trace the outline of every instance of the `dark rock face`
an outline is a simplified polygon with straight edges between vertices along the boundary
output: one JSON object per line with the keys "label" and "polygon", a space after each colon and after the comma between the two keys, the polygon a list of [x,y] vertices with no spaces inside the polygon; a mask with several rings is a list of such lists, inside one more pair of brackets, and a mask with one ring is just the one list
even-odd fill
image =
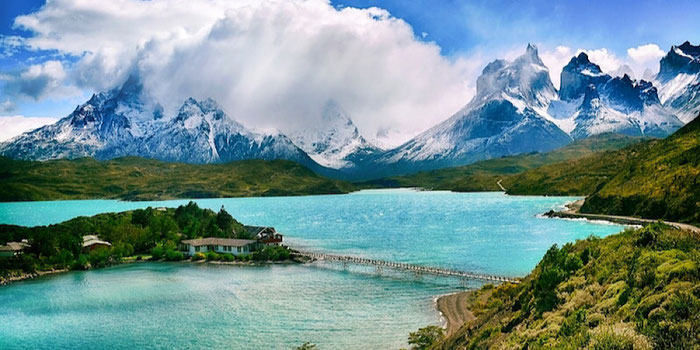
{"label": "dark rock face", "polygon": [[572,59],[564,68],[561,74],[561,88],[558,95],[562,101],[573,104],[579,104],[572,111],[575,126],[570,135],[575,139],[579,139],[605,132],[613,132],[636,136],[645,136],[666,137],[684,124],[676,117],[662,106],[656,89],[651,82],[633,80],[626,74],[621,77],[613,77],[602,72],[599,66],[589,60],[586,53],[582,53]]}
{"label": "dark rock face", "polygon": [[583,52],[571,59],[569,63],[563,68],[561,75],[561,86],[558,97],[562,100],[571,100],[576,99],[583,95],[589,85],[597,86],[606,82],[610,77],[602,72],[599,66],[591,62],[586,54]]}

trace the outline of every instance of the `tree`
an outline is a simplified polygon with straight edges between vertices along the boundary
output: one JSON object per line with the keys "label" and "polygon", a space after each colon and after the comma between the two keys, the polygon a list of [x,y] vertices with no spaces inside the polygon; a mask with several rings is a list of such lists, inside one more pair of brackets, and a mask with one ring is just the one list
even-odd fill
{"label": "tree", "polygon": [[223,206],[222,206],[216,217],[216,223],[219,228],[223,231],[224,235],[228,236],[232,235],[233,231],[234,218],[227,212],[225,211]]}
{"label": "tree", "polygon": [[316,345],[309,342],[306,342],[300,346],[295,348],[295,350],[315,350],[317,349]]}
{"label": "tree", "polygon": [[411,332],[408,339],[408,343],[412,345],[412,349],[419,350],[427,349],[445,338],[445,336],[443,328],[436,326],[426,326],[428,327],[421,328],[415,332]]}

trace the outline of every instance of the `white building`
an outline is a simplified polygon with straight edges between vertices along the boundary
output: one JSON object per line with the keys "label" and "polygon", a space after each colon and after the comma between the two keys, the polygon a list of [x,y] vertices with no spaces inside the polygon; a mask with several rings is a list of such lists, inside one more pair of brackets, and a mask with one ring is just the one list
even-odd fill
{"label": "white building", "polygon": [[108,248],[111,247],[111,243],[99,239],[98,235],[84,235],[83,240],[82,251],[86,253],[91,251],[97,248],[102,247]]}
{"label": "white building", "polygon": [[22,254],[25,249],[30,247],[27,240],[25,238],[20,242],[7,242],[6,245],[0,245],[0,257],[11,257]]}
{"label": "white building", "polygon": [[252,240],[238,239],[216,238],[202,238],[181,241],[180,249],[185,252],[188,256],[192,256],[197,253],[206,253],[212,251],[221,254],[246,255],[254,251],[258,241]]}

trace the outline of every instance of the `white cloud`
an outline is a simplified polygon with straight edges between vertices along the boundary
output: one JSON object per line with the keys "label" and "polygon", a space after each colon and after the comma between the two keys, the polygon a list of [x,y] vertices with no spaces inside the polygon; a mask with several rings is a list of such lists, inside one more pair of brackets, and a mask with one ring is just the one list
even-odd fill
{"label": "white cloud", "polygon": [[0,116],[0,142],[2,142],[26,132],[48,124],[52,124],[58,120],[56,118],[42,117],[7,116]]}
{"label": "white cloud", "polygon": [[642,45],[635,48],[629,48],[627,51],[628,55],[633,61],[643,63],[650,61],[654,61],[658,63],[659,59],[665,56],[666,52],[661,49],[658,45],[654,44],[645,44],[647,45]]}
{"label": "white cloud", "polygon": [[9,57],[13,55],[18,51],[20,47],[22,47],[24,42],[24,38],[19,36],[0,35],[0,58]]}
{"label": "white cloud", "polygon": [[394,145],[448,117],[469,101],[476,75],[483,67],[483,62],[466,59],[449,60],[441,56],[439,46],[418,39],[409,25],[381,9],[334,8],[327,0],[206,1],[202,0],[172,0],[91,2],[76,0],[58,0],[49,2],[36,13],[16,18],[15,26],[35,33],[25,43],[35,49],[54,49],[80,57],[69,74],[79,85],[97,90],[106,89],[122,81],[134,66],[140,70],[147,87],[172,110],[188,97],[216,99],[235,118],[253,127],[286,129],[314,122],[328,99],[334,99],[351,115],[360,129],[371,139],[381,130],[386,136],[382,141]]}
{"label": "white cloud", "polygon": [[550,77],[554,86],[558,89],[560,86],[560,75],[563,68],[571,59],[573,57],[574,53],[571,48],[563,46],[558,46],[553,50],[540,50],[540,56],[543,62],[549,69]]}
{"label": "white cloud", "polygon": [[[24,88],[25,94],[37,98],[70,82],[82,88],[98,91],[114,87],[135,69],[140,72],[146,87],[171,113],[188,97],[216,99],[232,116],[247,125],[263,129],[276,128],[286,131],[316,122],[325,103],[332,98],[345,109],[368,138],[375,138],[384,146],[394,146],[445,119],[468,102],[474,92],[475,80],[489,59],[517,57],[523,48],[491,54],[480,48],[472,50],[467,57],[445,58],[436,43],[423,41],[424,33],[415,33],[409,24],[378,8],[359,9],[348,7],[333,7],[328,0],[118,0],[103,2],[80,0],[52,0],[35,13],[16,18],[15,27],[34,33],[21,44],[32,49],[53,50],[78,58],[70,67],[29,67],[26,78],[35,84]],[[647,58],[657,54],[652,44],[630,49],[626,57],[619,57],[605,48],[584,51],[608,73],[626,62],[640,77],[653,60]],[[581,49],[560,46],[550,50],[540,50],[540,55],[549,68],[552,81],[558,87],[562,67]],[[47,77],[43,86],[39,77]]]}
{"label": "white cloud", "polygon": [[24,70],[13,74],[7,74],[0,76],[0,81],[4,81],[3,92],[9,96],[16,98],[27,97],[37,100],[47,97],[56,98],[62,98],[74,96],[80,92],[72,86],[66,84],[67,73],[61,61],[51,60],[39,64],[31,65]]}

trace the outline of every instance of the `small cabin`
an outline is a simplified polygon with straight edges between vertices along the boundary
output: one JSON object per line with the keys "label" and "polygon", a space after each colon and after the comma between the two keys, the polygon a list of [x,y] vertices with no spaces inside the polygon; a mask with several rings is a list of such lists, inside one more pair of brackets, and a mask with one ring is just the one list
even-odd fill
{"label": "small cabin", "polygon": [[192,256],[197,253],[215,252],[221,254],[245,255],[254,251],[258,241],[252,240],[239,239],[217,238],[201,238],[199,239],[194,239],[181,241],[179,249],[189,256]]}
{"label": "small cabin", "polygon": [[31,247],[27,240],[25,238],[20,242],[8,242],[4,245],[0,245],[0,257],[6,258],[15,256],[19,255],[23,253],[25,249]]}
{"label": "small cabin", "polygon": [[277,232],[274,227],[254,226],[244,226],[245,229],[250,236],[255,238],[259,243],[266,245],[273,245],[278,246],[282,244],[283,240],[283,235]]}
{"label": "small cabin", "polygon": [[104,247],[108,248],[112,246],[111,243],[99,239],[98,235],[84,235],[83,238],[82,250],[84,253],[88,253],[91,251],[100,247]]}

